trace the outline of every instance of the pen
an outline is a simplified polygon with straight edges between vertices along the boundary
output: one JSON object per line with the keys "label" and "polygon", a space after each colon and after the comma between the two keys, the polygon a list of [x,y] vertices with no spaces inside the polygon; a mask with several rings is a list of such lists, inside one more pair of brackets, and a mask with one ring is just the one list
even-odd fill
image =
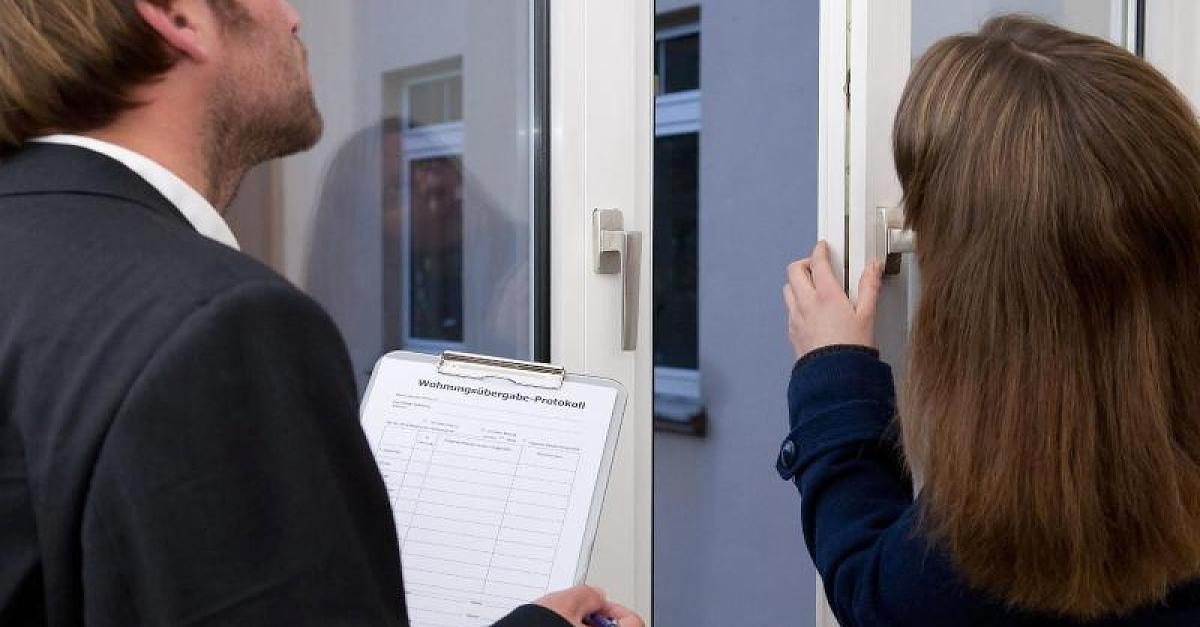
{"label": "pen", "polygon": [[590,627],[620,627],[617,621],[611,618],[604,616],[599,613],[593,613],[584,618],[584,624]]}

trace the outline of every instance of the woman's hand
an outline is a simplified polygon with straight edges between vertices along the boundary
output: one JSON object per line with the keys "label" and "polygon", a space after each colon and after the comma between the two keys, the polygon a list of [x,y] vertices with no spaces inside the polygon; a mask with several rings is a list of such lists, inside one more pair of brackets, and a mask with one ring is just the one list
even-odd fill
{"label": "woman's hand", "polygon": [[617,604],[608,602],[603,591],[586,585],[580,585],[568,589],[548,594],[534,602],[562,616],[575,627],[587,627],[583,621],[588,615],[597,614],[615,620],[620,627],[644,627],[644,622],[635,613]]}
{"label": "woman's hand", "polygon": [[858,303],[852,303],[843,290],[830,264],[828,244],[824,241],[819,241],[812,252],[812,256],[792,263],[787,268],[788,284],[783,287],[783,294],[789,317],[789,337],[798,358],[816,349],[829,345],[848,344],[874,347],[874,320],[877,298],[881,284],[883,267],[882,262],[873,262],[865,268],[859,282]]}

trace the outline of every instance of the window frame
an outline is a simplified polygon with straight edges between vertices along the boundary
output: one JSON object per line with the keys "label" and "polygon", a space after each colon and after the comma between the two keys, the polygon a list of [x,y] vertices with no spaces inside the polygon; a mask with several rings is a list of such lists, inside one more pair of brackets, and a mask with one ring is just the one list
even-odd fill
{"label": "window frame", "polygon": [[653,469],[651,316],[646,315],[651,298],[651,263],[638,264],[638,343],[635,351],[622,350],[621,278],[595,273],[592,223],[595,208],[618,208],[624,213],[624,229],[651,234],[654,92],[652,73],[655,14],[652,0],[625,2],[555,2],[551,11],[550,120],[548,139],[550,144],[551,360],[571,371],[584,372],[622,382],[629,396],[586,581],[607,590],[610,597],[629,600],[625,604],[648,618],[652,613],[652,521]]}

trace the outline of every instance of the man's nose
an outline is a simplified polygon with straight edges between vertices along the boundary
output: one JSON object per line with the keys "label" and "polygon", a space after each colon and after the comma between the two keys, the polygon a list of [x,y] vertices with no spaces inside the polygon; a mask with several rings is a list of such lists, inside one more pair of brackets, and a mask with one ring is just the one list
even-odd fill
{"label": "man's nose", "polygon": [[291,2],[284,0],[283,3],[286,16],[291,26],[291,30],[293,34],[298,34],[302,24],[302,19],[299,13],[291,3]]}

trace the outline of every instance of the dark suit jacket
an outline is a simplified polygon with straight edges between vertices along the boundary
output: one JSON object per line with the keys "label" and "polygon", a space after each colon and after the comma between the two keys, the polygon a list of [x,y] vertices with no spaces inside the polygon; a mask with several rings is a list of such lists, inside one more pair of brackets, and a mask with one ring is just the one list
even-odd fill
{"label": "dark suit jacket", "polygon": [[[386,492],[358,424],[356,390],[341,337],[320,307],[266,267],[195,232],[178,211],[142,179],[114,160],[82,148],[33,144],[0,162],[0,626],[260,625],[407,625],[397,544]],[[501,625],[566,625],[544,609],[525,607]]]}

